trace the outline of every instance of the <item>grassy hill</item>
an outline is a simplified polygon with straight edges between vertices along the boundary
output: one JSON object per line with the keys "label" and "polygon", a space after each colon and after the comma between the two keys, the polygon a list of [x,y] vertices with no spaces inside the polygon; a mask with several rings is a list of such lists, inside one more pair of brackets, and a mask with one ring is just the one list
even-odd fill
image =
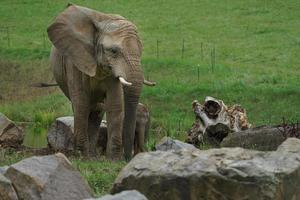
{"label": "grassy hill", "polygon": [[[153,136],[148,147],[153,146],[156,140],[165,135],[170,135],[181,139],[185,139],[185,131],[191,126],[194,117],[191,108],[191,102],[195,99],[202,101],[205,96],[213,96],[223,100],[227,104],[240,104],[246,108],[250,123],[256,125],[281,123],[283,117],[291,121],[296,121],[300,119],[300,60],[300,5],[298,0],[283,1],[275,0],[227,0],[223,1],[213,0],[166,0],[140,1],[128,0],[94,0],[84,1],[73,0],[73,3],[92,8],[103,12],[120,14],[132,21],[137,25],[144,44],[143,61],[143,66],[146,77],[157,82],[157,86],[153,88],[145,87],[143,91],[141,102],[146,103],[151,109],[153,120],[151,131]],[[50,123],[58,116],[71,114],[70,104],[58,89],[38,89],[28,87],[32,83],[41,81],[48,82],[54,81],[48,66],[48,57],[51,45],[46,34],[47,27],[58,13],[64,9],[68,2],[64,0],[0,0],[0,110],[15,121],[30,122],[26,129],[26,144],[33,146],[45,145],[45,132]],[[95,186],[96,190],[100,193],[107,190],[98,190],[100,186]]]}

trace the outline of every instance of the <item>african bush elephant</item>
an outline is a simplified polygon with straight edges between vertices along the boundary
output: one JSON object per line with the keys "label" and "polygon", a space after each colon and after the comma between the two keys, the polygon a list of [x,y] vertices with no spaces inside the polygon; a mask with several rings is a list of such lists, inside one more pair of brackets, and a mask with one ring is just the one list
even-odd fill
{"label": "african bush elephant", "polygon": [[[146,151],[145,147],[145,143],[147,140],[149,132],[150,126],[150,113],[148,108],[144,105],[140,103],[139,103],[137,108],[136,119],[136,125],[134,141],[134,153],[135,155],[141,152],[142,152]],[[97,146],[101,148],[101,152],[103,153],[106,151],[107,137],[107,128],[105,124],[105,120],[104,122],[100,128],[99,132],[99,136],[97,144]]]}
{"label": "african bush elephant", "polygon": [[150,113],[148,108],[144,105],[140,103],[139,102],[137,109],[136,125],[134,143],[134,154],[138,154],[140,152],[144,152],[145,150],[145,143],[147,140],[149,134],[150,124]]}
{"label": "african bush elephant", "polygon": [[141,67],[142,44],[137,33],[137,29],[135,25],[119,15],[105,14],[91,9],[70,4],[65,10],[56,17],[54,21],[47,29],[49,38],[53,44],[50,59],[55,78],[63,93],[68,97],[72,104],[74,115],[75,148],[83,152],[84,155],[91,156],[96,154],[95,148],[97,140],[95,139],[99,125],[102,119],[103,111],[96,106],[100,102],[105,102],[107,110],[108,136],[107,149],[106,154],[108,158],[115,159],[121,159],[124,153],[125,159],[131,159],[132,152],[136,119],[136,110],[138,103],[144,80],[144,76]]}

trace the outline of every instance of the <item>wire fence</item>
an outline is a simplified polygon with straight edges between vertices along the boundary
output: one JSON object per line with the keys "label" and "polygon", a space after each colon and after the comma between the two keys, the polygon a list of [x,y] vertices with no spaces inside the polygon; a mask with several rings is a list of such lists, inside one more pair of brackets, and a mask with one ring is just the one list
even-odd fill
{"label": "wire fence", "polygon": [[[143,41],[144,43],[144,49],[143,53],[147,58],[166,59],[164,58],[175,59],[196,59],[208,62],[214,67],[216,63],[216,49],[215,44],[209,42],[198,40],[200,39],[195,40],[183,38],[179,38],[175,40],[168,40],[156,38],[147,38]],[[0,26],[0,47],[8,49],[19,47],[24,47],[32,49],[49,50],[50,52],[51,43],[48,38],[46,31],[42,31],[37,34],[37,32],[33,33],[33,37],[29,39],[24,37],[20,37],[20,34],[17,34],[14,26]]]}

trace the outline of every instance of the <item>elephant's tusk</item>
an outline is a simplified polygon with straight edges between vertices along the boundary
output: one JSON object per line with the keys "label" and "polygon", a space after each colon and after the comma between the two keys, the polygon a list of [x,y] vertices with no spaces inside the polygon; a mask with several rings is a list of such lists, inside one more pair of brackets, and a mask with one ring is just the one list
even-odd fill
{"label": "elephant's tusk", "polygon": [[119,77],[119,79],[122,85],[129,86],[133,85],[132,84],[131,82],[127,82],[123,77]]}
{"label": "elephant's tusk", "polygon": [[143,83],[148,86],[155,86],[156,84],[156,82],[152,82],[145,79],[144,79]]}

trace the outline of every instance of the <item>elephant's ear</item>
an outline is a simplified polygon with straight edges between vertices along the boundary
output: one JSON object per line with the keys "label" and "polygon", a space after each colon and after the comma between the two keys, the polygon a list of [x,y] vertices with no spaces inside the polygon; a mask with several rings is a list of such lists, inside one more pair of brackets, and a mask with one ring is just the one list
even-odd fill
{"label": "elephant's ear", "polygon": [[64,55],[70,58],[74,65],[82,72],[90,76],[95,76],[96,72],[97,64],[95,59],[94,38],[96,30],[94,24],[92,20],[86,13],[92,12],[96,13],[98,12],[88,9],[73,5],[69,5],[61,14],[59,14],[56,18],[54,22],[47,29],[49,38],[55,47]]}

